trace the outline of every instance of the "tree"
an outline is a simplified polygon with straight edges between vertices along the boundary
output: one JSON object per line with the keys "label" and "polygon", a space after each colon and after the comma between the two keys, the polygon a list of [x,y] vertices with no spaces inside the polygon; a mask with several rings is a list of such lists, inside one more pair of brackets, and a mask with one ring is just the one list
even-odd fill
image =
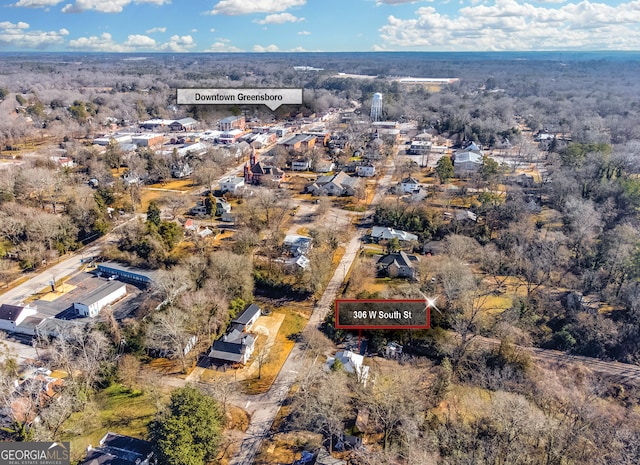
{"label": "tree", "polygon": [[453,164],[450,157],[446,156],[442,156],[438,161],[436,167],[436,172],[441,183],[444,184],[450,179],[454,176],[454,169]]}
{"label": "tree", "polygon": [[161,218],[161,213],[160,209],[155,201],[150,201],[147,211],[147,222],[156,226],[157,228],[160,224]]}
{"label": "tree", "polygon": [[174,390],[171,395],[170,403],[166,411],[161,413],[149,426],[150,439],[158,452],[158,459],[159,465],[204,465],[210,461],[216,456],[220,443],[224,421],[224,417],[218,404],[214,399],[195,388],[188,386]]}

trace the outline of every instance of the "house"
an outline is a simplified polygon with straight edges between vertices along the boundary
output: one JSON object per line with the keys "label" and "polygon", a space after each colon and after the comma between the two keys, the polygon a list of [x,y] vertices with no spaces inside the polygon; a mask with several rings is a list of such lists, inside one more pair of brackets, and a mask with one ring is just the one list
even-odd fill
{"label": "house", "polygon": [[0,331],[16,332],[18,326],[27,318],[36,314],[38,308],[27,305],[28,306],[19,306],[6,304],[2,304],[0,307]]}
{"label": "house", "polygon": [[374,226],[370,235],[372,239],[376,242],[380,240],[388,240],[396,238],[401,241],[414,241],[418,239],[416,235],[400,230],[396,230],[392,228],[388,227],[380,226]]}
{"label": "house", "polygon": [[127,170],[127,171],[121,178],[126,185],[140,184],[141,180],[139,176],[132,172]]}
{"label": "house", "polygon": [[306,158],[300,158],[302,159],[297,159],[292,161],[291,166],[292,171],[307,171],[311,169],[311,160]]}
{"label": "house", "polygon": [[259,306],[255,304],[249,304],[244,310],[241,314],[231,321],[232,328],[242,332],[247,332],[257,320],[261,314],[261,310]]}
{"label": "house", "polygon": [[169,129],[172,131],[184,131],[193,130],[198,122],[192,118],[184,118],[179,120],[176,120],[169,124]]}
{"label": "house", "polygon": [[193,172],[193,169],[188,165],[190,164],[186,163],[177,163],[171,166],[171,171],[172,177],[180,179],[190,176]]}
{"label": "house", "polygon": [[306,192],[315,195],[331,195],[335,196],[348,195],[353,195],[359,184],[358,179],[350,177],[349,175],[342,171],[336,174],[327,176],[319,176],[316,181],[305,188]]}
{"label": "house", "polygon": [[453,219],[456,221],[461,222],[477,222],[477,215],[474,213],[468,210],[456,210],[453,215]]}
{"label": "house", "polygon": [[361,177],[373,177],[375,174],[375,166],[372,164],[363,164],[365,165],[360,165],[356,166],[356,174]]}
{"label": "house", "polygon": [[465,177],[477,173],[483,164],[483,155],[470,151],[469,152],[465,151],[460,153],[455,153],[454,168],[454,175],[457,177]]}
{"label": "house", "polygon": [[196,233],[200,238],[204,238],[213,235],[213,231],[207,227],[201,227]]}
{"label": "house", "polygon": [[289,253],[295,257],[307,254],[310,250],[312,246],[312,240],[310,237],[299,235],[287,235],[284,240],[283,247],[287,253]]}
{"label": "house", "polygon": [[230,176],[225,178],[220,181],[220,189],[222,193],[228,192],[232,194],[237,195],[239,190],[245,186],[244,178],[235,176]]}
{"label": "house", "polygon": [[298,255],[300,256],[288,258],[284,263],[288,266],[289,270],[294,270],[298,268],[307,269],[310,263],[310,259],[304,255]]}
{"label": "house", "polygon": [[522,187],[527,188],[534,187],[535,185],[535,180],[534,176],[526,173],[520,173],[520,174],[512,178],[514,183]]}
{"label": "house", "polygon": [[356,374],[358,381],[366,385],[369,374],[369,367],[364,365],[364,356],[355,353],[347,350],[346,350],[336,352],[335,357],[328,357],[327,362],[327,367],[331,368],[335,362],[335,360],[339,360],[346,372]]}
{"label": "house", "polygon": [[221,215],[220,221],[228,223],[235,223],[235,216],[229,212],[226,212]]}
{"label": "house", "polygon": [[155,465],[157,462],[152,444],[147,441],[111,432],[108,432],[100,441],[99,446],[94,449],[91,445],[87,449],[87,457],[78,465]]}
{"label": "house", "polygon": [[378,260],[377,265],[378,270],[384,272],[392,277],[398,277],[415,278],[417,274],[417,269],[415,265],[418,260],[417,256],[412,255],[408,255],[403,251],[383,256]]}
{"label": "house", "polygon": [[268,165],[260,161],[253,165],[250,169],[251,177],[251,182],[254,184],[263,184],[271,182],[279,184],[284,178],[284,172],[278,168],[274,166]]}
{"label": "house", "polygon": [[221,198],[216,198],[216,209],[215,214],[216,216],[220,216],[231,211],[231,205],[223,199]]}
{"label": "house", "polygon": [[406,152],[410,155],[428,155],[431,150],[432,142],[430,141],[419,140],[415,140],[411,142],[409,149]]}
{"label": "house", "polygon": [[315,167],[314,171],[320,173],[325,173],[332,172],[335,168],[335,163],[331,161],[322,160],[315,163]]}
{"label": "house", "polygon": [[419,182],[415,178],[411,177],[407,177],[402,179],[399,185],[401,192],[406,193],[414,193],[420,189]]}
{"label": "house", "polygon": [[126,284],[118,281],[110,281],[92,292],[83,297],[81,301],[73,303],[74,310],[78,312],[79,315],[87,317],[95,317],[105,307],[113,303],[126,295]]}
{"label": "house", "polygon": [[234,329],[215,341],[208,355],[209,359],[236,364],[246,364],[250,358],[253,352],[256,338],[250,334],[242,332],[236,329]]}
{"label": "house", "polygon": [[389,342],[383,349],[384,350],[384,354],[386,358],[396,358],[402,354],[403,352],[403,346],[397,343],[393,342]]}
{"label": "house", "polygon": [[236,129],[243,131],[245,128],[246,121],[244,116],[231,116],[223,119],[219,121],[218,125],[220,130],[224,132],[229,131]]}
{"label": "house", "polygon": [[194,233],[197,231],[198,227],[194,224],[193,220],[189,218],[189,219],[186,220],[183,226],[184,230],[189,232]]}

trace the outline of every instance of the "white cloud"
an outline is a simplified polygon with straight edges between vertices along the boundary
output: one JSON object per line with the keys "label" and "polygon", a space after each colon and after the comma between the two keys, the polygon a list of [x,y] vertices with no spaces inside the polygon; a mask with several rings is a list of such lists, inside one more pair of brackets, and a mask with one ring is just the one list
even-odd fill
{"label": "white cloud", "polygon": [[193,33],[199,32],[198,31],[198,29],[195,28],[190,31]]}
{"label": "white cloud", "polygon": [[298,35],[311,35],[311,32],[304,30],[305,31],[300,31],[299,30]]}
{"label": "white cloud", "polygon": [[127,40],[122,44],[125,46],[129,46],[135,48],[155,48],[156,42],[154,39],[144,35],[129,35]]}
{"label": "white cloud", "polygon": [[284,11],[292,7],[305,5],[306,0],[220,0],[208,14],[238,15],[258,13],[275,13]]}
{"label": "white cloud", "polygon": [[287,50],[290,52],[307,52],[307,50],[300,46]]}
{"label": "white cloud", "polygon": [[215,28],[211,28],[209,31],[213,33],[214,31],[215,33]]}
{"label": "white cloud", "polygon": [[17,7],[40,8],[46,8],[57,5],[57,4],[62,2],[64,0],[19,0],[18,2],[12,5],[13,6]]}
{"label": "white cloud", "polygon": [[190,35],[181,36],[175,35],[170,37],[169,42],[165,43],[160,46],[160,49],[175,52],[185,52],[192,48],[196,46],[196,44]]}
{"label": "white cloud", "polygon": [[100,0],[76,0],[74,4],[68,4],[63,7],[61,11],[64,13],[77,13],[91,10],[104,13],[118,13],[122,12],[124,7],[132,3],[143,4],[163,5],[170,3],[170,0]]}
{"label": "white cloud", "polygon": [[160,32],[161,33],[165,33],[167,29],[166,27],[156,27],[146,30],[147,35],[148,34]]}
{"label": "white cloud", "polygon": [[427,50],[452,50],[459,51],[492,50],[616,49],[627,50],[640,48],[640,0],[636,0],[613,6],[602,3],[592,3],[586,0],[557,7],[536,6],[516,0],[496,0],[490,4],[483,4],[461,8],[456,16],[441,14],[433,7],[423,7],[416,10],[414,19],[400,19],[392,15],[387,18],[387,24],[379,29],[383,48],[405,48]]}
{"label": "white cloud", "polygon": [[259,24],[281,24],[290,22],[291,23],[300,22],[305,20],[305,18],[300,18],[293,15],[289,13],[281,13],[279,14],[272,14],[267,16],[261,20],[255,20],[253,21]]}
{"label": "white cloud", "polygon": [[69,41],[68,46],[70,49],[91,51],[112,52],[132,52],[144,50],[158,50],[157,42],[152,38],[145,35],[135,34],[129,35],[126,41],[119,43],[113,40],[112,35],[106,32],[98,36],[82,37]]}
{"label": "white cloud", "polygon": [[393,5],[403,4],[410,3],[415,3],[420,0],[377,0],[376,3],[377,6],[384,4]]}
{"label": "white cloud", "polygon": [[271,53],[280,51],[279,50],[279,49],[276,45],[272,44],[265,47],[260,45],[254,45],[253,47],[253,51],[255,52],[262,53],[269,52]]}
{"label": "white cloud", "polygon": [[243,52],[244,50],[234,46],[228,44],[229,40],[222,40],[212,44],[205,52],[224,53],[228,53]]}
{"label": "white cloud", "polygon": [[68,35],[69,31],[63,28],[56,31],[50,31],[30,30],[30,25],[24,22],[12,23],[8,21],[0,22],[0,47],[11,46],[17,46],[23,49],[42,49],[55,44],[60,44],[64,42],[64,37]]}

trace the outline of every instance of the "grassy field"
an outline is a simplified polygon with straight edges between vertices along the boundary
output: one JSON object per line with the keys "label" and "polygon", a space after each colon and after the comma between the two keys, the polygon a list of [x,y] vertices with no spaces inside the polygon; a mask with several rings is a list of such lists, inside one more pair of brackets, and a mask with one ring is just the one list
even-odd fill
{"label": "grassy field", "polygon": [[174,179],[164,183],[159,183],[146,186],[148,188],[160,189],[169,190],[178,190],[184,192],[186,192],[195,187],[191,179]]}
{"label": "grassy field", "polygon": [[89,404],[85,411],[73,414],[63,425],[63,433],[60,439],[71,443],[72,461],[84,457],[88,445],[96,446],[101,438],[109,431],[144,439],[147,434],[147,426],[156,413],[156,400],[147,392],[132,390],[116,384],[97,394],[95,404]]}

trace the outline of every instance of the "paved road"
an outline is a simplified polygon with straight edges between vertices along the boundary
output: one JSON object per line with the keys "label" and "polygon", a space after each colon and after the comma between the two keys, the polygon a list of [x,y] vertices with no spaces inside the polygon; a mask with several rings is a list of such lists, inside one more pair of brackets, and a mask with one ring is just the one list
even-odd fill
{"label": "paved road", "polygon": [[[230,465],[248,465],[252,464],[264,438],[268,435],[272,425],[283,401],[296,379],[298,371],[303,367],[304,355],[301,344],[295,344],[272,387],[267,393],[251,398],[247,409],[252,416],[248,428],[243,437],[239,451],[230,462]],[[322,296],[316,305],[310,319],[307,323],[306,328],[317,327],[324,320],[339,292],[347,274],[360,249],[360,233],[357,233],[346,245],[344,254]],[[380,180],[372,204],[379,201],[384,192],[389,188],[395,167],[393,159],[388,159],[385,166],[385,174]],[[367,215],[373,214],[373,210],[368,210]]]}

